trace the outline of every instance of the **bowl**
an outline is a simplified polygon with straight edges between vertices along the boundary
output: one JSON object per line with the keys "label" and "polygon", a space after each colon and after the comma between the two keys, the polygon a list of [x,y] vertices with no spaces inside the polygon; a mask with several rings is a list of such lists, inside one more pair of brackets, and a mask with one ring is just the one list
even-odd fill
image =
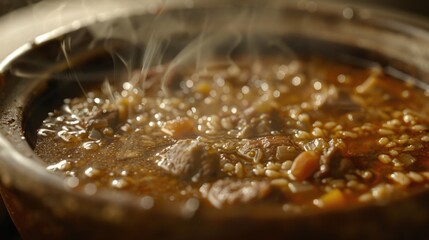
{"label": "bowl", "polygon": [[[425,20],[395,12],[333,2],[293,1],[268,1],[263,4],[257,1],[195,1],[170,2],[157,1],[116,3],[112,1],[96,1],[86,4],[63,3],[57,6],[42,2],[31,10],[35,16],[52,13],[52,18],[45,18],[43,26],[36,27],[39,23],[23,17],[24,34],[2,50],[0,86],[0,191],[11,216],[23,239],[118,239],[153,239],[219,239],[248,238],[281,239],[285,237],[310,238],[314,237],[386,239],[425,238],[429,236],[427,225],[429,218],[429,194],[425,187],[407,196],[360,206],[352,206],[330,211],[318,211],[287,214],[276,207],[241,206],[229,209],[198,208],[191,204],[179,204],[167,201],[155,201],[149,196],[142,197],[100,189],[96,192],[76,188],[75,179],[62,177],[46,171],[46,165],[33,151],[37,129],[49,112],[59,106],[64,99],[78,95],[109,78],[111,85],[121,84],[121,77],[133,70],[154,66],[172,61],[178,69],[194,64],[199,58],[197,45],[206,51],[205,57],[246,54],[257,59],[262,53],[286,59],[294,55],[317,55],[343,62],[364,64],[377,63],[390,75],[402,79],[410,79],[425,90],[429,80],[427,65],[429,61],[429,30]],[[23,10],[22,16],[28,16],[28,10]]]}

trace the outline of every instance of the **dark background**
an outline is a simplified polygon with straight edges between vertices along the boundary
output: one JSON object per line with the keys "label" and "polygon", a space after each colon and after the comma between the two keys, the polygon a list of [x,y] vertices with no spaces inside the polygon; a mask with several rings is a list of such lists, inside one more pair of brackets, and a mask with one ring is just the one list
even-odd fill
{"label": "dark background", "polygon": [[[423,0],[368,0],[349,0],[346,2],[355,2],[360,4],[373,5],[385,7],[394,9],[398,9],[407,12],[424,16],[429,18],[429,1]],[[319,1],[325,1],[323,0],[316,0]]]}
{"label": "dark background", "polygon": [[[377,6],[381,6],[385,8],[390,8],[407,12],[420,15],[429,19],[429,1],[421,0],[420,1],[414,0],[415,1],[405,0],[347,0],[346,2],[356,2],[360,4],[368,4]],[[8,240],[9,239],[19,239],[18,235],[4,208],[0,200],[0,239]],[[30,5],[38,2],[41,0],[0,0],[0,16],[4,15],[12,11],[21,7]],[[325,0],[314,0],[320,2]],[[73,0],[76,1],[86,1],[84,0]]]}

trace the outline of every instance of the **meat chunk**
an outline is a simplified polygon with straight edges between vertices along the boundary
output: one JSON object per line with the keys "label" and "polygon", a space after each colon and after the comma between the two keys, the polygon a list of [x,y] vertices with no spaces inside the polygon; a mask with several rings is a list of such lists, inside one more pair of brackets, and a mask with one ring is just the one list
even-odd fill
{"label": "meat chunk", "polygon": [[217,181],[212,184],[207,183],[203,185],[200,189],[200,191],[205,198],[216,208],[221,208],[237,204],[242,204],[246,203],[255,202],[266,198],[271,194],[272,189],[269,183],[265,182],[254,181],[246,180],[241,180],[223,179]]}
{"label": "meat chunk", "polygon": [[[347,171],[353,168],[353,164],[348,157],[354,155],[348,155],[347,152],[350,148],[342,139],[335,139],[328,140],[321,138],[317,138],[313,140],[305,143],[300,141],[299,145],[302,149],[308,152],[313,152],[318,155],[320,160],[318,165],[320,166],[319,171],[315,174],[316,178],[320,178],[329,175],[333,177],[338,176],[344,175]],[[354,149],[359,149],[360,144]]]}
{"label": "meat chunk", "polygon": [[177,141],[175,144],[165,149],[158,154],[159,159],[157,161],[157,165],[171,174],[186,180],[191,180],[195,182],[209,178],[217,173],[219,169],[219,157],[217,152],[211,149],[205,144],[195,140],[186,139]]}

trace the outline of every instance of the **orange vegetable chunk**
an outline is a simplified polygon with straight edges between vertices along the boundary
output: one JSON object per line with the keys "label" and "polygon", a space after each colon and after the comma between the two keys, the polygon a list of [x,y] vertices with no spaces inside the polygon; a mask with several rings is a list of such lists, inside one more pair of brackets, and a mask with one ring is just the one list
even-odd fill
{"label": "orange vegetable chunk", "polygon": [[189,137],[194,135],[195,133],[195,128],[194,123],[191,119],[187,118],[179,118],[181,119],[170,120],[172,121],[167,121],[161,129],[163,132],[171,136],[176,139],[181,139]]}
{"label": "orange vegetable chunk", "polygon": [[315,202],[316,205],[322,208],[329,208],[329,209],[341,207],[346,203],[346,199],[343,192],[342,191],[338,189],[335,189],[323,195],[318,199]]}
{"label": "orange vegetable chunk", "polygon": [[292,166],[290,171],[294,178],[299,181],[303,181],[307,179],[313,175],[317,170],[319,166],[320,155],[315,152],[311,151],[305,151],[298,155],[295,159]]}

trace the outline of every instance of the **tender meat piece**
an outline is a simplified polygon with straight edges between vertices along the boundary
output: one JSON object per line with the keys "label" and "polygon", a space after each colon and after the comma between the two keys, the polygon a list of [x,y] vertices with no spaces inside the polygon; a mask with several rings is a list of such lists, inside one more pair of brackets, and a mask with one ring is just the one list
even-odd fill
{"label": "tender meat piece", "polygon": [[216,208],[221,208],[232,205],[237,204],[242,204],[259,201],[265,199],[269,196],[272,191],[272,188],[269,183],[265,182],[252,181],[248,180],[241,180],[224,179],[216,181],[212,184],[207,183],[203,185],[200,189],[200,191],[205,198]]}
{"label": "tender meat piece", "polygon": [[219,169],[219,156],[217,152],[211,149],[207,145],[195,140],[186,139],[188,140],[179,140],[173,146],[168,147],[158,154],[159,159],[157,162],[158,166],[171,174],[187,180],[198,181],[209,178],[217,173]]}
{"label": "tender meat piece", "polygon": [[339,139],[333,139],[328,142],[328,146],[321,151],[320,163],[320,167],[319,171],[316,175],[316,177],[320,177],[324,176],[329,175],[334,177],[343,175],[349,170],[353,167],[353,163],[348,159],[344,157],[344,150],[346,147],[343,141]]}

